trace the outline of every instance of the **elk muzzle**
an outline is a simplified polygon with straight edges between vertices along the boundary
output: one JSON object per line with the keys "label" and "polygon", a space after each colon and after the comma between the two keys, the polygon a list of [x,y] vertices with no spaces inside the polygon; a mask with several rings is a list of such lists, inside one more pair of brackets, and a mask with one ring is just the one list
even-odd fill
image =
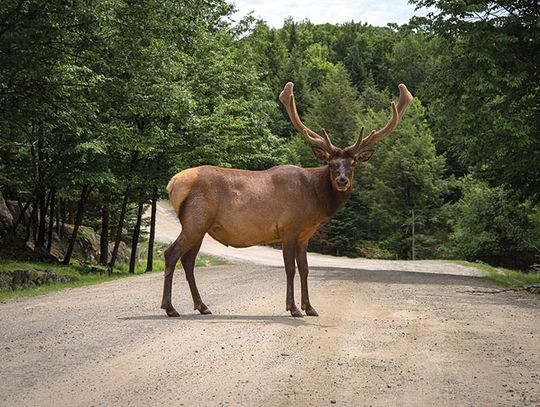
{"label": "elk muzzle", "polygon": [[349,178],[348,178],[344,176],[340,176],[336,179],[335,183],[336,183],[337,190],[341,192],[346,191],[349,189],[351,184]]}

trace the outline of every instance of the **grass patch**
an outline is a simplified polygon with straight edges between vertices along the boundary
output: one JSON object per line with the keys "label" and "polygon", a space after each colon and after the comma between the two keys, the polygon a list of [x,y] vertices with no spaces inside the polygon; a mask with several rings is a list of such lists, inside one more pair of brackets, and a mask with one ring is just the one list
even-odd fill
{"label": "grass patch", "polygon": [[[9,261],[5,262],[0,262],[0,273],[17,270],[53,270],[58,276],[73,276],[74,281],[56,283],[13,290],[0,289],[0,302],[4,302],[8,300],[16,298],[40,295],[68,288],[72,288],[86,286],[116,280],[120,278],[134,276],[128,273],[129,265],[125,263],[117,263],[113,273],[109,276],[107,272],[100,273],[91,271],[91,265],[80,264],[76,260],[69,266],[55,263],[51,263],[28,261]],[[228,264],[225,260],[211,256],[198,256],[196,266],[201,267],[213,265],[223,265]],[[153,272],[162,272],[165,267],[164,261],[158,257],[158,260],[153,261]],[[141,261],[136,264],[135,275],[143,274],[146,270],[146,261]]]}
{"label": "grass patch", "polygon": [[457,264],[478,269],[485,277],[499,285],[510,288],[519,288],[536,285],[540,285],[540,273],[531,272],[531,274],[499,267],[494,267],[481,262],[475,262],[475,263],[464,261],[451,261]]}
{"label": "grass patch", "polygon": [[58,275],[69,275],[74,277],[75,281],[56,283],[13,290],[0,290],[0,302],[5,302],[6,300],[23,297],[40,295],[68,288],[80,287],[118,279],[129,275],[126,273],[114,273],[111,277],[104,273],[91,273],[87,267],[75,263],[68,266],[64,265],[38,262],[11,261],[5,263],[0,263],[0,272],[16,270],[52,270]]}
{"label": "grass patch", "polygon": [[[164,252],[169,246],[169,244],[158,242],[154,242],[154,254],[153,271],[163,271],[165,267],[164,258]],[[197,256],[195,267],[200,267],[220,265],[226,265],[230,263],[224,259],[214,256],[200,254]],[[141,263],[137,263],[136,272],[144,272],[146,269],[146,261],[148,250],[148,241],[139,244],[138,251],[138,258]],[[118,266],[121,270],[127,272],[129,268],[128,264]],[[182,266],[178,265],[177,268]]]}

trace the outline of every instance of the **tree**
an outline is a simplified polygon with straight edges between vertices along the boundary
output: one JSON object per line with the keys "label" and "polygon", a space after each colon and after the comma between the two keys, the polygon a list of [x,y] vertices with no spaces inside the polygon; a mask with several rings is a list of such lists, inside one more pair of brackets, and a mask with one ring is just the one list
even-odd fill
{"label": "tree", "polygon": [[435,137],[439,150],[445,152],[453,166],[454,172],[461,174],[472,171],[477,178],[487,180],[492,186],[511,185],[523,199],[530,198],[537,202],[540,195],[540,138],[540,99],[539,95],[540,49],[540,35],[537,28],[540,6],[537,2],[517,1],[450,2],[435,0],[412,0],[419,7],[434,7],[425,19],[418,19],[416,23],[423,23],[428,33],[437,36],[435,54],[423,94],[430,108]]}
{"label": "tree", "polygon": [[[414,249],[420,257],[428,257],[434,254],[437,242],[433,240],[435,230],[439,227],[438,219],[446,187],[443,177],[445,166],[444,158],[437,155],[426,119],[426,113],[419,100],[415,98],[395,132],[388,138],[382,141],[372,159],[367,165],[361,186],[365,185],[364,198],[369,202],[368,229],[377,231],[378,239],[385,248],[392,251],[402,258],[411,258]],[[366,119],[366,128],[380,128],[388,119],[388,113],[384,112],[373,113]],[[415,229],[416,246],[412,246],[413,228]]]}
{"label": "tree", "polygon": [[494,264],[515,268],[525,268],[534,262],[534,256],[540,253],[537,245],[540,227],[538,216],[538,208],[529,203],[519,204],[510,190],[501,186],[491,187],[485,183],[468,176],[459,181],[463,196],[453,207],[451,242],[454,256],[472,261],[480,260]]}
{"label": "tree", "polygon": [[180,168],[205,164],[252,169],[264,169],[283,162],[285,155],[285,144],[271,132],[272,123],[275,119],[275,114],[279,111],[269,88],[260,82],[252,48],[247,44],[235,42],[228,31],[221,31],[195,51],[189,70],[192,74],[190,80],[196,115],[192,116],[184,128],[181,149],[183,156]]}

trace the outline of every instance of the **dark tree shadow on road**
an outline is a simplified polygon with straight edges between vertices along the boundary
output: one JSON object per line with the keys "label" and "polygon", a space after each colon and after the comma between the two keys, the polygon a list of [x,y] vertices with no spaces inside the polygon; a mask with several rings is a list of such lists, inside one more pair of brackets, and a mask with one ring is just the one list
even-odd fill
{"label": "dark tree shadow on road", "polygon": [[469,276],[439,273],[421,272],[398,270],[378,270],[341,268],[315,267],[310,267],[310,279],[337,280],[348,280],[358,282],[367,282],[397,284],[423,284],[473,286],[476,287],[496,287],[495,284],[479,276]]}
{"label": "dark tree shadow on road", "polygon": [[455,295],[467,298],[467,302],[486,303],[495,305],[510,304],[525,308],[540,308],[540,295],[523,292],[514,292],[502,291],[502,287],[489,280],[479,276],[469,276],[439,273],[405,271],[401,270],[378,270],[316,267],[311,267],[310,278],[314,283],[318,280],[329,281],[351,281],[357,283],[378,283],[389,286],[396,285],[428,285],[433,287],[432,295],[436,298],[442,294],[443,290],[436,287],[455,286],[455,291],[445,290],[445,295]]}

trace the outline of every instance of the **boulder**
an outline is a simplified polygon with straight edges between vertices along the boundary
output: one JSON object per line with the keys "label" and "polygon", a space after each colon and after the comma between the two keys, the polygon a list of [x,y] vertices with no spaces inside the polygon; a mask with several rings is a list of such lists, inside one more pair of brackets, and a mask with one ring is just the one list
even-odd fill
{"label": "boulder", "polygon": [[[85,226],[80,226],[77,235],[76,243],[74,249],[74,256],[85,261],[95,262],[99,259],[100,243],[100,235],[96,233],[93,228]],[[74,226],[70,224],[64,224],[63,239],[60,239],[53,231],[53,243],[50,251],[58,258],[62,258],[66,250],[73,232]]]}
{"label": "boulder", "polygon": [[11,213],[14,220],[17,219],[20,213],[20,208],[18,202],[13,200],[6,200],[6,204],[8,208]]}
{"label": "boulder", "polygon": [[78,232],[77,240],[78,250],[80,254],[84,259],[92,262],[96,262],[99,260],[100,246],[100,236],[93,228],[85,226],[80,226]]}
{"label": "boulder", "polygon": [[[122,262],[126,263],[129,262],[130,258],[130,250],[128,246],[124,241],[120,241],[117,257],[117,262]],[[109,260],[111,259],[114,246],[114,242],[110,242],[109,245],[109,254],[108,256]]]}
{"label": "boulder", "polygon": [[13,270],[0,272],[0,289],[7,290],[13,290],[55,283],[74,281],[78,280],[78,277],[71,275],[58,275],[52,270],[38,270],[31,269],[27,270]]}
{"label": "boulder", "polygon": [[0,193],[0,229],[6,229],[13,225],[13,220],[14,222],[13,216],[7,205],[5,200],[1,192]]}

